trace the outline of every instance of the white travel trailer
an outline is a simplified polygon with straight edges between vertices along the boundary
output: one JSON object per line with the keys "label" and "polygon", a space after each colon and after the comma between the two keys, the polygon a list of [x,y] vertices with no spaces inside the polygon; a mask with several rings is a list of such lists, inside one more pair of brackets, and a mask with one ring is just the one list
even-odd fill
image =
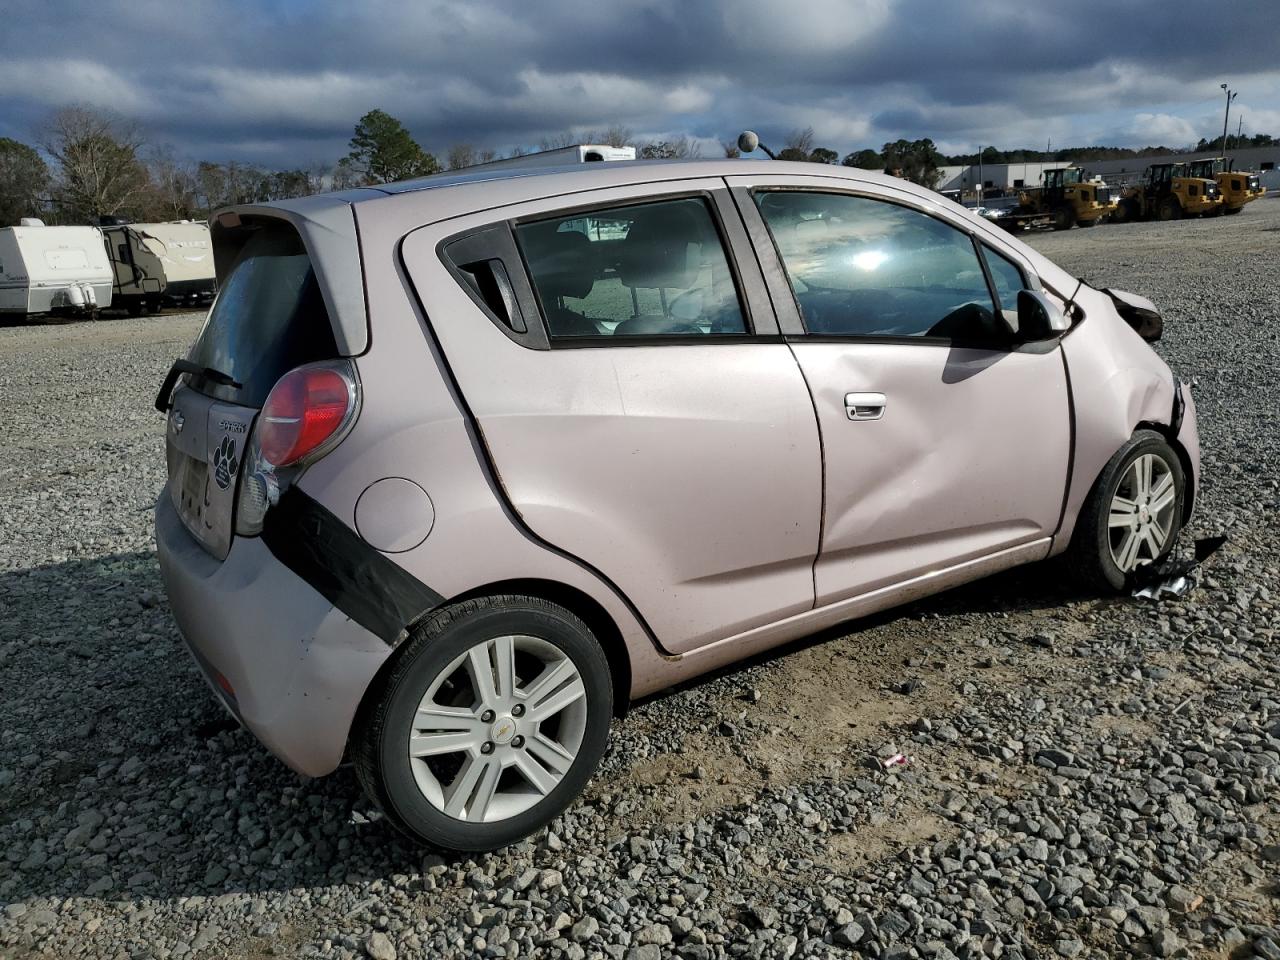
{"label": "white travel trailer", "polygon": [[46,226],[39,220],[25,218],[20,226],[0,228],[0,314],[80,314],[90,316],[110,305],[112,293],[112,270],[104,249],[101,231],[95,227],[73,226]]}
{"label": "white travel trailer", "polygon": [[132,316],[146,309],[154,312],[165,302],[192,304],[211,301],[215,290],[215,269],[208,225],[195,220],[158,223],[108,224],[102,227],[106,251],[114,271],[114,303],[127,309]]}
{"label": "white travel trailer", "polygon": [[637,159],[635,147],[614,147],[606,145],[581,144],[567,147],[543,151],[479,164],[466,168],[468,170],[486,170],[503,168],[564,166],[582,163],[608,161],[624,161]]}

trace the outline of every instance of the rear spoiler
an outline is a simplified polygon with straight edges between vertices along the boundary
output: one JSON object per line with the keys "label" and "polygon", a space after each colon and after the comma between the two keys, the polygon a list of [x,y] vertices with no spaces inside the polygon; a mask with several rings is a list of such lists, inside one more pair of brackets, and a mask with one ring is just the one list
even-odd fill
{"label": "rear spoiler", "polygon": [[1121,318],[1147,342],[1155,342],[1161,339],[1163,329],[1163,321],[1162,317],[1151,301],[1138,295],[1121,290],[1106,288],[1101,291],[1109,296]]}

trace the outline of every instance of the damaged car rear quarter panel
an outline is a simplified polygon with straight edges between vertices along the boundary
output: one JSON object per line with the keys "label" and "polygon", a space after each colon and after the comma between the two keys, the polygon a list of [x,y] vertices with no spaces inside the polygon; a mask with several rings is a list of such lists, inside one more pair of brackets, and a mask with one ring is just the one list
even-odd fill
{"label": "damaged car rear quarter panel", "polygon": [[425,541],[411,550],[385,556],[446,601],[508,582],[545,580],[584,593],[603,609],[618,631],[629,663],[630,693],[635,697],[669,684],[670,664],[625,602],[592,572],[530,537],[509,513],[500,489],[487,471],[483,445],[470,428],[462,402],[453,391],[448,370],[437,351],[429,329],[430,302],[423,305],[428,315],[423,317],[398,260],[399,241],[407,233],[431,219],[425,196],[420,202],[375,201],[368,206],[383,208],[378,216],[361,217],[360,230],[370,312],[380,319],[367,351],[356,359],[366,408],[379,410],[378,418],[359,418],[342,444],[343,457],[322,458],[302,476],[299,488],[355,531],[355,506],[362,492],[373,482],[393,476],[413,481],[425,491],[436,508],[436,521]]}

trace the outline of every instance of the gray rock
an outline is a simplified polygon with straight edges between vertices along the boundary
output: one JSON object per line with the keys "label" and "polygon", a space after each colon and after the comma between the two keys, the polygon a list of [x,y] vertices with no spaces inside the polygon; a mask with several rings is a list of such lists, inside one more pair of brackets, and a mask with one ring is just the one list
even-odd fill
{"label": "gray rock", "polygon": [[780,922],[781,916],[778,910],[769,906],[756,906],[751,909],[751,915],[757,926],[763,929],[769,929],[775,927]]}
{"label": "gray rock", "polygon": [[833,942],[838,945],[852,947],[860,943],[865,934],[864,929],[855,922],[850,922],[838,928],[833,933]]}
{"label": "gray rock", "polygon": [[1152,948],[1157,956],[1164,957],[1171,957],[1178,951],[1182,944],[1175,932],[1168,928],[1163,928],[1154,932],[1151,937]]}
{"label": "gray rock", "polygon": [[365,951],[372,960],[396,960],[397,952],[389,937],[381,931],[373,931],[367,938],[364,945]]}
{"label": "gray rock", "polygon": [[652,924],[640,929],[635,935],[634,939],[637,944],[644,945],[651,944],[661,946],[670,944],[673,939],[670,928],[663,924]]}

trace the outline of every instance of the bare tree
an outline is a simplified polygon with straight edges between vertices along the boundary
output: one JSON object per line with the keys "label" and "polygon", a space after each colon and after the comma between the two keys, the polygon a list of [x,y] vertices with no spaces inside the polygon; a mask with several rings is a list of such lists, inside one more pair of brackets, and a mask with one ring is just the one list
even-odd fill
{"label": "bare tree", "polygon": [[784,147],[778,154],[778,160],[809,161],[812,152],[815,138],[815,133],[812,127],[792,130],[785,142]]}
{"label": "bare tree", "polygon": [[363,183],[364,174],[349,157],[344,157],[335,164],[330,175],[333,190],[343,190],[359,186]]}
{"label": "bare tree", "polygon": [[478,156],[478,163],[488,163],[498,159],[498,155],[497,151],[491,148],[486,148],[479,151]]}
{"label": "bare tree", "polygon": [[725,158],[737,158],[741,157],[741,151],[736,142],[730,141],[723,141],[721,144]]}
{"label": "bare tree", "polygon": [[446,158],[447,162],[446,170],[457,170],[472,166],[477,162],[477,155],[476,150],[470,143],[460,143],[449,146]]}
{"label": "bare tree", "polygon": [[145,215],[148,219],[170,220],[191,219],[198,211],[196,174],[190,164],[177,158],[171,146],[163,145],[152,149],[148,162],[150,184],[148,208]]}
{"label": "bare tree", "polygon": [[580,142],[578,137],[571,131],[563,131],[558,133],[553,134],[543,137],[539,142],[539,150],[544,151],[558,149],[575,145]]}
{"label": "bare tree", "polygon": [[120,212],[141,199],[149,186],[147,172],[137,156],[145,140],[137,126],[106,113],[80,106],[60,109],[49,119],[41,144],[58,165],[53,200],[59,205],[62,219],[96,222],[100,216]]}
{"label": "bare tree", "polygon": [[638,154],[639,159],[693,159],[701,156],[701,149],[699,143],[683,135],[676,139],[650,142],[639,147]]}
{"label": "bare tree", "polygon": [[272,173],[256,166],[231,161],[224,164],[202,161],[196,171],[197,188],[205,209],[211,211],[227,205],[269,201],[276,190],[289,189],[288,183],[275,180]]}
{"label": "bare tree", "polygon": [[603,131],[594,130],[583,133],[581,137],[577,142],[605,145],[612,147],[624,147],[634,145],[634,136],[632,130],[616,123]]}

